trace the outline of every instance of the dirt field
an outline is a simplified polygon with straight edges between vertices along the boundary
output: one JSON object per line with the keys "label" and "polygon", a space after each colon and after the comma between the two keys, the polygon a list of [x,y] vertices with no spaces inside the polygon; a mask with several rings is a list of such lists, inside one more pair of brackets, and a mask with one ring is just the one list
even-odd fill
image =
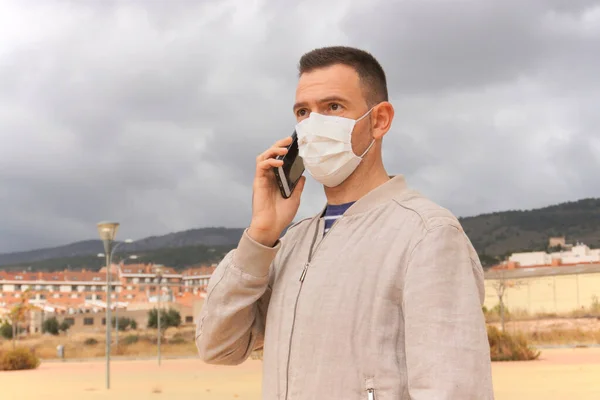
{"label": "dirt field", "polygon": [[[545,319],[514,321],[506,321],[506,330],[512,333],[519,331],[524,333],[549,331],[556,330],[579,330],[584,332],[595,331],[600,331],[600,318],[556,318],[552,319]],[[499,322],[489,323],[499,328],[500,324]]]}
{"label": "dirt field", "polygon": [[[47,400],[84,399],[138,400],[149,399],[175,399],[214,400],[235,399],[260,400],[261,361],[249,361],[238,367],[218,367],[205,365],[197,360],[164,360],[160,369],[155,361],[113,361],[112,366],[112,388],[108,393],[104,388],[104,363],[99,361],[89,362],[46,362],[36,371],[0,372],[0,397],[4,400],[22,400],[43,398]],[[494,380],[497,400],[563,400],[568,399],[587,400],[600,400],[600,349],[560,349],[556,350],[544,350],[540,361],[531,362],[497,363],[493,365]]]}

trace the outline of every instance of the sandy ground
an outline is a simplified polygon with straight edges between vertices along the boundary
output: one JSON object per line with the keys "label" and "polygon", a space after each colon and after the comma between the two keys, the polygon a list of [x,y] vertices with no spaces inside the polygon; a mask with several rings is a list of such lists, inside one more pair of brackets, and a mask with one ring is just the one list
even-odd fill
{"label": "sandy ground", "polygon": [[[0,399],[5,400],[43,399],[48,400],[83,399],[138,400],[149,399],[173,399],[216,400],[235,399],[260,400],[261,361],[249,361],[240,366],[232,367],[209,366],[193,359],[189,360],[164,360],[160,369],[155,361],[114,361],[111,366],[112,388],[107,392],[104,387],[104,363],[99,361],[87,362],[44,362],[37,371],[0,372]],[[529,362],[493,363],[494,382],[497,400],[561,400],[570,399],[585,400],[600,399],[600,348],[588,349],[562,349],[544,350],[541,360]]]}
{"label": "sandy ground", "polygon": [[[510,332],[520,331],[523,332],[538,332],[556,330],[568,330],[577,329],[583,331],[600,331],[600,318],[557,318],[555,319],[545,319],[522,321],[506,321],[506,330]],[[499,328],[500,324],[499,322],[489,323]]]}

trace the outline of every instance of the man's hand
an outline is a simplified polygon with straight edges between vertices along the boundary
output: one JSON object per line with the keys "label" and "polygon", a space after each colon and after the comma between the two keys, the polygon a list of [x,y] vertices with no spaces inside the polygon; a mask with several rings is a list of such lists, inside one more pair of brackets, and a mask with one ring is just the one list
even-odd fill
{"label": "man's hand", "polygon": [[283,160],[276,160],[276,157],[287,153],[287,148],[292,142],[292,138],[288,137],[279,141],[256,158],[256,171],[253,186],[252,219],[248,233],[252,239],[266,246],[272,247],[278,240],[282,232],[294,219],[300,204],[300,199],[305,183],[305,176],[301,177],[290,198],[286,200],[280,193],[273,170],[283,165]]}

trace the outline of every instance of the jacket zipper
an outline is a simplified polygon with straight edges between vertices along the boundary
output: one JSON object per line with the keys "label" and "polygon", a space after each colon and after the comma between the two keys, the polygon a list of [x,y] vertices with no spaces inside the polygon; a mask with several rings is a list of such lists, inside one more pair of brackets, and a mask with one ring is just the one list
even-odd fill
{"label": "jacket zipper", "polygon": [[[289,382],[289,374],[291,355],[292,341],[295,325],[296,316],[299,298],[302,290],[304,280],[313,257],[316,252],[326,238],[326,234],[315,248],[315,246],[320,230],[320,217],[317,222],[312,242],[309,251],[308,259],[303,269],[299,279],[300,285],[295,301],[290,334],[286,370],[286,381],[285,400],[288,400]],[[332,231],[337,224],[335,222],[330,229],[328,234]]]}
{"label": "jacket zipper", "polygon": [[370,388],[368,389],[367,390],[367,399],[370,400],[375,400],[375,398],[374,389]]}

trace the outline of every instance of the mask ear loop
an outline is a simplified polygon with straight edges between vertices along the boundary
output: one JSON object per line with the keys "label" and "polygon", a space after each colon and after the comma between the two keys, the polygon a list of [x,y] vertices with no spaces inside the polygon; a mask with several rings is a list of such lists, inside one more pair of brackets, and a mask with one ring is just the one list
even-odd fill
{"label": "mask ear loop", "polygon": [[[372,139],[371,143],[369,145],[359,158],[363,158],[375,143],[375,139]],[[376,106],[373,106],[362,116],[358,119],[357,118],[356,123],[360,121],[366,117],[368,115],[369,115],[374,108]]]}
{"label": "mask ear loop", "polygon": [[370,144],[367,148],[362,154],[359,158],[363,159],[362,158],[364,157],[374,144],[375,143],[375,139],[372,139],[371,143]]}
{"label": "mask ear loop", "polygon": [[372,108],[370,109],[362,116],[356,120],[355,121],[356,123],[360,121],[366,117],[368,115],[369,115],[374,108],[376,106],[372,106],[374,107],[370,107]]}

